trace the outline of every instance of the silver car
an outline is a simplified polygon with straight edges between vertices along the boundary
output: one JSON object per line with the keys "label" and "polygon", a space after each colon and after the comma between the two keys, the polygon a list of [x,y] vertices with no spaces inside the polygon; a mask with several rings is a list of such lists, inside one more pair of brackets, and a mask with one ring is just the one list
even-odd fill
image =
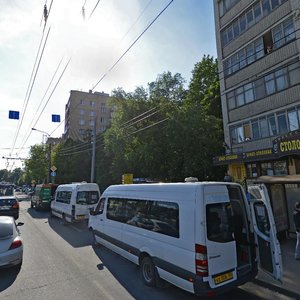
{"label": "silver car", "polygon": [[16,227],[24,224],[20,222],[16,225],[14,218],[9,216],[0,216],[0,268],[4,268],[8,267],[17,266],[21,267],[23,256],[23,242],[20,236],[19,229]]}

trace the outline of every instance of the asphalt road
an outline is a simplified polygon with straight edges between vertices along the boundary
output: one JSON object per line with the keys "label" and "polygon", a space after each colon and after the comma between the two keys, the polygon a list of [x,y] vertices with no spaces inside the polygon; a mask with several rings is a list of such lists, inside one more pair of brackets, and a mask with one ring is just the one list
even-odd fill
{"label": "asphalt road", "polygon": [[[95,248],[91,246],[92,237],[85,224],[63,226],[59,219],[50,217],[49,212],[38,212],[30,208],[30,202],[20,202],[20,217],[18,221],[25,223],[20,229],[24,244],[24,253],[23,264],[20,271],[13,269],[0,270],[0,299],[14,300],[23,299],[37,300],[68,299],[147,299],[200,299],[173,286],[161,288],[150,288],[145,286],[140,279],[138,267],[114,253],[104,247]],[[217,299],[292,299],[286,296],[254,283],[248,283],[242,287],[238,288],[227,294],[214,298]]]}

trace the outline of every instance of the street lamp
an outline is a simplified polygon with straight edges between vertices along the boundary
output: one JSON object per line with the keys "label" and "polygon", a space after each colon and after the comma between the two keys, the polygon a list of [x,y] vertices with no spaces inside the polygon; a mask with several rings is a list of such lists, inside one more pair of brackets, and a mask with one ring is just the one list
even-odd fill
{"label": "street lamp", "polygon": [[[47,183],[50,183],[51,173],[50,175],[51,169],[51,154],[52,148],[51,150],[52,146],[51,141],[49,143],[49,151],[48,156],[49,154],[48,160],[48,164],[47,179]],[[33,131],[37,131],[43,133],[43,135],[44,135],[49,138],[50,136],[51,135],[46,132],[35,128],[32,128]]]}

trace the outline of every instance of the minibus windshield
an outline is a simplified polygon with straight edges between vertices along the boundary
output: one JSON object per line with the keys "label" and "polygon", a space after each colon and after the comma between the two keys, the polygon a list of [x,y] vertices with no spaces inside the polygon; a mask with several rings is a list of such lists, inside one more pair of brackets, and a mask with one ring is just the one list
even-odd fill
{"label": "minibus windshield", "polygon": [[77,196],[76,203],[82,205],[86,205],[95,204],[98,202],[99,198],[99,192],[97,191],[79,191],[77,194]]}

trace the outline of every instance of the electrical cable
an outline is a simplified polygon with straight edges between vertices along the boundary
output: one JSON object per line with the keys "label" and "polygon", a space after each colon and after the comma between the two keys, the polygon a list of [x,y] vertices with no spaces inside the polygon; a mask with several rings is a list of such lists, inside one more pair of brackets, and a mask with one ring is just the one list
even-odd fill
{"label": "electrical cable", "polygon": [[[174,0],[171,0],[163,9],[153,20],[143,31],[134,41],[120,57],[112,66],[100,79],[92,88],[91,91],[93,91],[98,85],[107,75],[120,61],[128,52],[143,35],[154,23],[162,14],[171,4]],[[58,125],[50,134],[51,135],[60,127],[65,120],[64,118]],[[79,103],[74,109],[75,110],[78,106],[79,108]]]}
{"label": "electrical cable", "polygon": [[29,132],[29,136],[26,138],[24,138],[21,144],[22,145],[21,148],[22,150],[22,148],[27,141],[31,133],[31,128],[33,127],[32,125],[37,114],[47,94],[54,79],[61,64],[63,60],[63,56],[59,63],[53,75],[43,96],[37,109],[36,110],[31,122],[28,127],[26,131],[27,132]]}
{"label": "electrical cable", "polygon": [[18,126],[16,134],[14,139],[12,148],[11,153],[13,152],[20,130],[21,126],[23,122],[26,111],[28,104],[32,91],[36,78],[39,68],[43,55],[48,38],[50,30],[50,28],[49,28],[40,56],[36,70],[33,78],[29,92],[27,96],[27,100],[26,98],[24,110],[23,109],[22,114],[20,122],[19,121]]}
{"label": "electrical cable", "polygon": [[120,61],[129,51],[144,34],[154,23],[163,13],[171,4],[174,0],[171,0],[164,8],[154,19],[144,30],[133,42],[127,49],[120,57],[112,66],[100,79],[92,88],[91,90],[93,91],[103,79],[107,76],[109,72],[111,72],[114,68]]}
{"label": "electrical cable", "polygon": [[89,17],[89,19],[90,19],[98,5],[101,0],[98,0],[96,4]]}

